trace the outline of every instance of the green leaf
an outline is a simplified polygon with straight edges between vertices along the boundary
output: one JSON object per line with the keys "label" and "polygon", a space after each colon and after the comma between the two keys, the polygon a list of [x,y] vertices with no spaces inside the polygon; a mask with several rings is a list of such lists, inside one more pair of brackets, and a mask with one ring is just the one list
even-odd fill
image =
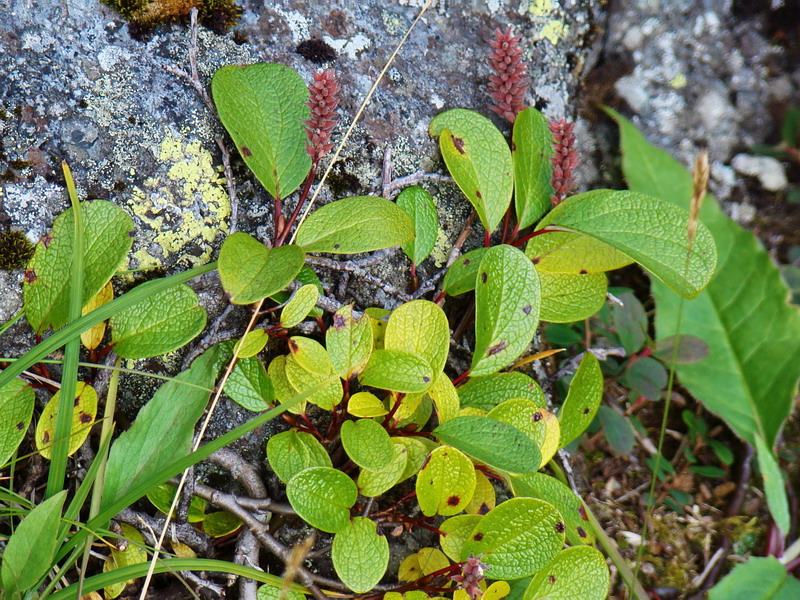
{"label": "green leaf", "polygon": [[415,239],[401,246],[402,250],[415,265],[421,264],[430,254],[434,248],[439,230],[438,212],[431,196],[427,191],[417,185],[405,189],[397,196],[396,204],[410,216],[415,232]]}
{"label": "green leaf", "polygon": [[538,271],[541,288],[541,304],[540,319],[547,322],[558,323],[565,323],[583,320],[595,314],[604,305],[607,292],[607,283],[606,276],[602,273],[573,274],[569,273],[556,273],[544,271]]}
{"label": "green leaf", "polygon": [[501,504],[484,515],[462,547],[461,559],[464,560],[472,554],[476,556],[483,554],[483,560],[489,567],[486,573],[488,578],[509,580],[518,579],[532,575],[547,565],[563,546],[565,538],[563,518],[553,506],[540,500],[529,498],[513,498]]}
{"label": "green leaf", "polygon": [[528,242],[525,252],[536,266],[538,272],[564,273],[571,274],[593,274],[621,268],[632,263],[632,259],[608,244],[589,236],[560,231],[552,231],[534,237]]}
{"label": "green leaf", "polygon": [[348,456],[359,466],[365,469],[376,471],[380,470],[388,466],[395,456],[394,446],[386,430],[378,422],[367,419],[360,419],[356,421],[345,421],[341,428],[341,438],[342,444]]}
{"label": "green leaf", "polygon": [[206,325],[206,313],[204,308],[199,305],[196,293],[186,285],[182,285],[168,289],[152,295],[112,317],[110,324],[112,332],[111,343],[116,353],[122,358],[144,358],[168,353],[182,346],[199,334]]}
{"label": "green leaf", "polygon": [[[557,427],[558,423],[554,416],[538,406],[536,402],[522,398],[515,398],[504,401],[487,413],[486,417],[503,422],[516,428],[526,435],[534,444],[536,448],[535,457],[537,470],[542,467],[550,459],[557,449],[558,433],[554,428],[548,437],[548,425]],[[543,417],[546,412],[552,421],[555,421],[551,424]]]}
{"label": "green leaf", "polygon": [[[678,328],[679,299],[658,281],[651,284],[657,307],[655,322],[657,338],[685,333],[703,339],[708,346],[708,358],[698,363],[675,366],[680,382],[713,413],[721,417],[737,435],[754,445],[757,432],[771,447],[782,424],[790,413],[800,377],[800,362],[794,358],[800,354],[800,311],[786,302],[789,292],[771,258],[754,235],[744,230],[724,214],[712,197],[707,196],[699,216],[713,235],[722,261],[709,287],[694,300],[685,304],[681,321]],[[623,170],[631,188],[673,202],[688,212],[692,186],[692,176],[674,159],[665,152],[650,145],[633,126],[613,111],[609,111],[620,125],[623,155]]]}
{"label": "green leaf", "polygon": [[[305,369],[297,362],[293,356],[288,355],[285,362],[285,374],[292,389],[298,391],[303,391],[314,387],[321,383],[330,379],[330,374],[314,373]],[[314,404],[325,410],[331,410],[342,400],[342,385],[339,379],[332,380],[320,391],[313,394],[307,398],[307,402]]]}
{"label": "green leaf", "polygon": [[327,351],[320,343],[313,339],[300,336],[293,336],[289,338],[288,345],[291,356],[298,365],[308,372],[320,375],[329,375],[334,374],[333,366]]}
{"label": "green leaf", "polygon": [[406,212],[394,203],[384,198],[369,196],[358,196],[335,201],[320,207],[303,222],[297,231],[296,242],[308,252],[324,252],[338,254],[353,254],[373,251],[400,245],[414,239],[414,224]]}
{"label": "green leaf", "polygon": [[225,384],[224,391],[229,398],[244,408],[253,412],[258,412],[269,409],[275,400],[275,392],[271,381],[261,361],[255,357],[239,359]]}
{"label": "green leaf", "polygon": [[512,151],[515,180],[515,204],[518,228],[523,229],[534,223],[550,208],[553,189],[551,182],[551,162],[553,138],[546,118],[536,108],[530,107],[520,112],[514,120],[512,138]]}
{"label": "green leaf", "polygon": [[444,373],[440,373],[436,378],[433,386],[428,390],[427,394],[433,402],[435,406],[438,420],[440,425],[449,421],[458,416],[460,405],[457,390],[448,376]]}
{"label": "green leaf", "polygon": [[257,600],[305,600],[306,596],[299,592],[290,589],[283,592],[281,584],[268,584],[259,587],[257,591]]}
{"label": "green leaf", "polygon": [[716,267],[717,251],[712,235],[702,223],[698,224],[697,232],[689,255],[688,248],[688,213],[667,201],[636,192],[626,191],[596,190],[568,198],[553,209],[537,226],[537,231],[547,227],[567,230],[565,240],[571,240],[570,236],[589,236],[615,248],[632,259],[684,297],[693,299],[709,283]]}
{"label": "green leaf", "polygon": [[781,127],[781,140],[787,145],[793,148],[800,146],[800,110],[795,107],[789,107],[784,115]]}
{"label": "green leaf", "polygon": [[535,268],[522,252],[508,244],[489,248],[481,262],[476,286],[475,299],[476,310],[475,323],[476,340],[471,371],[472,376],[487,375],[498,371],[521,355],[528,347],[538,326],[540,303],[540,284]]}
{"label": "green leaf", "polygon": [[219,273],[223,288],[230,296],[231,302],[235,304],[251,304],[276,293],[288,286],[304,266],[305,254],[299,246],[290,245],[269,249],[247,233],[237,232],[227,238],[223,244],[219,258]]}
{"label": "green leaf", "polygon": [[294,327],[306,318],[315,306],[319,298],[319,291],[314,284],[306,284],[298,289],[281,311],[280,320],[281,327],[288,328]]}
{"label": "green leaf", "polygon": [[406,351],[385,349],[374,351],[359,378],[360,384],[387,390],[407,393],[422,392],[430,388],[433,383],[434,374],[428,361],[421,357]]}
{"label": "green leaf", "polygon": [[333,467],[330,457],[320,442],[312,434],[290,430],[271,436],[268,441],[266,449],[268,461],[272,469],[280,480],[285,484],[297,474],[307,468],[316,467]]}
{"label": "green leaf", "polygon": [[[72,409],[69,444],[68,443],[67,457],[79,449],[88,436],[94,423],[97,409],[97,395],[94,389],[84,382],[78,382],[75,388],[74,402],[69,402],[68,406]],[[37,423],[35,438],[36,446],[42,456],[48,459],[52,459],[53,445],[61,395],[61,389],[47,403]]]}
{"label": "green leaf", "polygon": [[520,398],[532,400],[540,408],[546,408],[545,398],[540,386],[529,376],[515,371],[516,372],[494,374],[487,376],[470,378],[466,384],[457,389],[462,408],[467,407],[479,408],[488,411],[506,400]]}
{"label": "green leaf", "polygon": [[354,517],[345,529],[334,536],[332,544],[331,556],[336,573],[345,585],[355,593],[365,593],[371,590],[381,579],[385,573],[388,566],[389,554],[388,539],[383,535],[379,534],[376,523],[365,517]]}
{"label": "green leaf", "polygon": [[434,441],[426,438],[416,437],[394,437],[393,441],[402,445],[407,449],[407,461],[406,466],[398,482],[402,482],[409,478],[418,474],[427,460],[428,454],[438,446]]}
{"label": "green leaf", "polygon": [[764,488],[770,513],[781,532],[786,536],[790,530],[791,520],[786,492],[785,483],[779,466],[771,450],[766,444],[761,436],[756,435],[755,439],[759,469],[764,481]]}
{"label": "green leaf", "polygon": [[623,304],[614,303],[611,308],[612,322],[622,345],[629,354],[637,352],[642,348],[645,342],[648,323],[646,313],[641,303],[632,293],[622,293],[617,297]]}
{"label": "green leaf", "polygon": [[424,359],[429,363],[435,377],[443,371],[449,351],[450,332],[447,318],[441,307],[429,300],[413,300],[400,306],[391,313],[387,325],[384,338],[384,349],[389,350],[399,350],[408,352]]}
{"label": "green leaf", "polygon": [[632,450],[635,442],[635,437],[633,428],[629,419],[606,406],[600,406],[598,413],[599,420],[605,432],[606,439],[614,451],[621,456],[628,456]]}
{"label": "green leaf", "polygon": [[350,509],[356,502],[358,493],[355,483],[341,471],[328,467],[312,467],[301,471],[291,478],[285,488],[290,503],[299,516],[312,526],[328,533],[338,533],[344,531],[350,523]]}
{"label": "green leaf", "polygon": [[13,454],[25,436],[32,417],[35,399],[33,388],[26,382],[20,379],[15,379],[0,389],[0,434],[0,467],[4,466],[6,462]]}
{"label": "green leaf", "polygon": [[368,361],[373,350],[373,331],[369,316],[364,315],[359,319],[354,319],[352,306],[346,304],[334,313],[332,326],[326,330],[326,345],[334,371],[344,379],[349,379],[361,372]]}
{"label": "green leaf", "polygon": [[[177,487],[168,482],[153,489],[146,494],[147,499],[162,513],[167,514],[174,500]],[[201,522],[205,519],[206,501],[194,495],[191,499],[188,512],[187,521],[191,523]]]}
{"label": "green leaf", "polygon": [[35,507],[20,523],[9,539],[4,550],[0,578],[2,588],[10,597],[16,592],[25,592],[34,586],[51,568],[59,541],[58,532],[62,507],[66,498],[67,490],[56,494]]}
{"label": "green leaf", "polygon": [[263,350],[269,340],[269,336],[264,329],[253,329],[243,338],[238,342],[237,346],[238,352],[237,356],[241,359],[253,357]]}
{"label": "green leaf", "polygon": [[591,352],[585,352],[577,370],[569,385],[568,394],[559,414],[561,429],[561,435],[559,447],[563,448],[579,436],[593,420],[602,399],[603,387],[603,379],[598,360]]}
{"label": "green leaf", "polygon": [[705,359],[708,355],[709,351],[708,344],[702,339],[694,336],[686,335],[680,335],[676,336],[670,336],[657,341],[652,355],[668,365],[672,361],[674,348],[676,344],[678,345],[677,352],[674,356],[675,360],[675,364],[691,364]]}
{"label": "green leaf", "polygon": [[[304,285],[314,285],[317,289],[320,295],[325,294],[324,289],[319,278],[310,266],[304,265],[295,277],[295,279]],[[278,304],[282,304],[288,301],[291,295],[288,291],[284,290],[270,296],[271,299]],[[309,316],[313,318],[321,317],[324,311],[315,305],[310,311]]]}
{"label": "green leaf", "polygon": [[416,486],[417,499],[421,510],[425,516],[432,516],[436,514],[448,516],[461,512],[471,499],[475,489],[476,482],[474,466],[467,456],[458,450],[448,446],[439,446],[431,452],[427,461],[422,467],[417,477]]}
{"label": "green leaf", "polygon": [[[283,355],[278,355],[270,363],[267,370],[275,392],[275,397],[279,403],[285,403],[298,393],[290,382],[286,373],[286,368],[287,356]],[[295,404],[287,410],[295,414],[304,414],[307,406],[307,400],[303,400],[302,402]]]}
{"label": "green leaf", "polygon": [[250,65],[228,65],[217,70],[212,78],[211,89],[218,115],[245,162],[268,192],[275,198],[286,198],[304,181],[311,167],[311,161],[306,151],[306,128],[303,121],[309,119],[308,92],[306,84],[297,72],[287,66],[278,64],[258,63]]}
{"label": "green leaf", "polygon": [[[72,208],[65,211],[55,219],[51,232],[37,244],[35,253],[26,269],[33,279],[29,281],[27,276],[23,286],[23,298],[26,317],[36,333],[40,334],[48,328],[58,329],[67,323],[71,285],[70,275],[75,237],[75,231]],[[96,200],[79,204],[83,222],[84,255],[83,260],[83,304],[88,303],[105,285],[124,262],[132,245],[133,222],[127,214],[111,202]]]}
{"label": "green leaf", "polygon": [[543,473],[533,473],[526,475],[510,478],[511,487],[515,496],[535,498],[547,502],[557,508],[564,519],[567,539],[571,545],[594,544],[595,537],[589,522],[588,516],[579,499],[569,487],[560,481]]}
{"label": "green leaf", "polygon": [[609,592],[609,571],[602,553],[593,547],[585,546],[578,546],[561,550],[550,563],[535,575],[525,592],[522,600],[606,600]]}
{"label": "green leaf", "polygon": [[492,467],[511,473],[528,473],[538,470],[541,459],[541,454],[533,441],[517,428],[504,422],[487,417],[463,416],[451,420],[432,431],[442,442],[450,445],[464,452],[470,456]]}
{"label": "green leaf", "polygon": [[357,482],[359,493],[367,497],[375,497],[382,494],[391,488],[400,481],[405,471],[408,464],[408,450],[407,446],[396,438],[392,440],[393,457],[389,464],[380,470],[375,471],[361,468]]}
{"label": "green leaf", "polygon": [[793,600],[800,597],[800,581],[787,572],[785,566],[774,557],[770,556],[765,558],[757,557],[752,557],[746,562],[738,565],[723,579],[713,588],[709,591],[708,600]]}
{"label": "green leaf", "polygon": [[449,171],[464,194],[473,206],[486,230],[493,231],[501,221],[510,203],[514,185],[512,156],[508,144],[500,131],[486,118],[476,112],[463,109],[452,109],[438,115],[430,122],[429,133],[432,137],[439,136],[441,152]]}
{"label": "green leaf", "polygon": [[373,418],[387,415],[388,411],[381,400],[376,396],[369,392],[357,392],[350,397],[347,406],[347,412],[352,415],[361,418]]}
{"label": "green leaf", "polygon": [[242,521],[232,514],[224,511],[218,511],[207,514],[203,522],[203,531],[213,538],[219,538],[227,536],[236,531],[243,525]]}
{"label": "green leaf", "polygon": [[657,401],[661,399],[667,384],[668,374],[663,364],[659,361],[651,357],[644,357],[636,360],[628,362],[625,372],[624,382],[631,390],[634,395],[642,396],[652,401]]}
{"label": "green leaf", "polygon": [[442,286],[442,291],[452,296],[459,295],[475,289],[477,276],[480,264],[485,254],[489,249],[482,247],[470,251],[464,254],[455,261],[449,268],[444,278]]}
{"label": "green leaf", "polygon": [[[177,381],[169,381],[159,388],[148,403],[140,410],[133,425],[119,436],[111,448],[106,470],[102,507],[107,507],[136,487],[151,473],[163,468],[191,451],[195,422],[202,416],[214,385],[220,371],[230,356],[229,346],[216,345],[206,351],[192,363],[191,367],[177,376]],[[181,385],[181,381],[190,383],[194,386]]]}
{"label": "green leaf", "polygon": [[469,536],[483,517],[483,515],[477,514],[467,514],[465,515],[458,515],[445,520],[439,526],[439,530],[445,533],[445,536],[440,535],[439,540],[442,551],[454,562],[460,562],[463,546]]}

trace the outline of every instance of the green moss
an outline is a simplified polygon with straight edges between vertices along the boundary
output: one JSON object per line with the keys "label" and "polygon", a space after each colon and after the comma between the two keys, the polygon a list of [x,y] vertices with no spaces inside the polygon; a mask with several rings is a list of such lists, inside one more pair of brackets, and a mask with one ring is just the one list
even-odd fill
{"label": "green moss", "polygon": [[35,247],[28,239],[23,232],[15,230],[0,233],[0,270],[11,270],[24,268],[34,253]]}
{"label": "green moss", "polygon": [[133,24],[145,29],[149,29],[165,24],[176,22],[185,22],[188,18],[192,8],[197,8],[199,12],[199,20],[202,24],[216,33],[221,34],[225,33],[236,24],[241,13],[241,9],[236,5],[235,0],[99,0],[104,4],[113,8]]}

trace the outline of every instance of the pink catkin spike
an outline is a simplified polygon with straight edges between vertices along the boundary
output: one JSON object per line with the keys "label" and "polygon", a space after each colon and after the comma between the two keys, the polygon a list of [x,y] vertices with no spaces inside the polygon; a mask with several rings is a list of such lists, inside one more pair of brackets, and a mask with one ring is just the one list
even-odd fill
{"label": "pink catkin spike", "polygon": [[553,154],[551,159],[552,167],[551,181],[554,191],[551,198],[554,207],[566,198],[574,182],[574,172],[579,163],[580,155],[576,148],[576,139],[574,133],[574,124],[564,119],[549,122],[549,127],[553,137]]}
{"label": "pink catkin spike", "polygon": [[461,571],[449,578],[456,583],[458,588],[462,589],[470,596],[471,600],[474,600],[482,595],[482,591],[479,586],[479,582],[485,578],[484,571],[489,567],[480,560],[481,556],[476,557],[472,555],[462,564]]}
{"label": "pink catkin spike", "polygon": [[330,139],[337,122],[338,95],[340,88],[332,69],[328,69],[313,74],[313,82],[309,85],[310,100],[307,104],[311,110],[310,120],[304,122],[307,128],[308,141],[306,149],[315,166],[322,157],[330,151],[333,145]]}
{"label": "pink catkin spike", "polygon": [[517,115],[525,108],[524,99],[530,81],[527,75],[527,65],[522,59],[522,52],[518,44],[521,36],[513,36],[510,26],[505,33],[496,29],[496,40],[489,42],[493,50],[489,57],[490,66],[495,73],[490,77],[489,92],[495,103],[491,108],[498,114],[513,124]]}

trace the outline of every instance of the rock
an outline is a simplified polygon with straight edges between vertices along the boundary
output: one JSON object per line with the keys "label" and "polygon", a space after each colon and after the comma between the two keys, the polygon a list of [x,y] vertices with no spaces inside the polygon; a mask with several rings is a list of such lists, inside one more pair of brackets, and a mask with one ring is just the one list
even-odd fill
{"label": "rock", "polygon": [[746,154],[738,154],[733,159],[731,163],[732,167],[739,173],[749,176],[757,177],[763,188],[768,191],[776,192],[784,189],[788,184],[786,173],[783,164],[776,159],[771,157],[759,156],[754,156]]}

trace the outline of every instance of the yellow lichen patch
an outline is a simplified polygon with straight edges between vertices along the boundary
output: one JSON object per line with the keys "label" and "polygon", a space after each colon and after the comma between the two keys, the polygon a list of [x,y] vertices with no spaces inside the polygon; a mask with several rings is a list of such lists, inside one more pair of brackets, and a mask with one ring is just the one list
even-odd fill
{"label": "yellow lichen patch", "polygon": [[452,246],[449,241],[447,236],[441,227],[437,230],[437,237],[432,252],[431,250],[430,258],[438,269],[445,265]]}
{"label": "yellow lichen patch", "polygon": [[554,10],[553,0],[531,0],[528,8],[528,12],[533,15],[538,17],[542,17],[547,15]]}
{"label": "yellow lichen patch", "polygon": [[551,19],[543,26],[539,34],[540,38],[546,39],[551,42],[551,44],[555,45],[566,36],[569,30],[569,26],[557,19]]}
{"label": "yellow lichen patch", "polygon": [[138,250],[134,252],[132,268],[144,268],[164,265],[171,257],[187,267],[208,262],[213,249],[211,244],[220,233],[226,233],[228,228],[226,221],[230,213],[230,200],[225,189],[225,181],[218,168],[214,166],[210,152],[196,139],[187,139],[167,132],[155,153],[157,161],[168,166],[165,176],[157,176],[146,179],[141,186],[133,188],[129,202],[132,212],[146,227],[137,229]]}

